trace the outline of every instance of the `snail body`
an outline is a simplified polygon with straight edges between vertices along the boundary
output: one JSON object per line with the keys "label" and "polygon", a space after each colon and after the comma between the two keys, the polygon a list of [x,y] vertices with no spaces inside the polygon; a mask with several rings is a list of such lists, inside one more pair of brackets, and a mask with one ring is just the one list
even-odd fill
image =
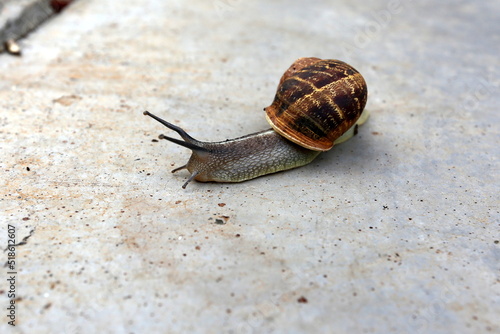
{"label": "snail body", "polygon": [[332,146],[348,139],[354,135],[357,127],[366,120],[368,113],[363,111],[367,98],[367,87],[363,78],[352,66],[337,60],[323,60],[316,58],[301,58],[294,62],[281,78],[273,103],[265,109],[267,119],[273,128],[222,142],[204,142],[196,140],[179,127],[168,122],[146,111],[144,113],[178,133],[183,140],[161,135],[159,139],[165,139],[190,149],[192,154],[187,164],[173,170],[172,173],[185,168],[192,174],[184,184],[183,189],[193,179],[203,182],[211,181],[220,182],[240,182],[264,175],[306,165],[315,159],[321,152],[329,150]]}

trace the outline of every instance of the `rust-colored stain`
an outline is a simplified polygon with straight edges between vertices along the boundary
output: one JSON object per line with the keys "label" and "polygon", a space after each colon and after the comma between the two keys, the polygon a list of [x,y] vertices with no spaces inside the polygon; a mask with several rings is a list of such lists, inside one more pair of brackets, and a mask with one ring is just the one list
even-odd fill
{"label": "rust-colored stain", "polygon": [[74,0],[51,0],[50,4],[56,13],[58,13],[62,10]]}
{"label": "rust-colored stain", "polygon": [[306,299],[304,296],[302,296],[296,300],[300,303],[308,303],[307,297]]}
{"label": "rust-colored stain", "polygon": [[66,95],[52,101],[55,103],[57,103],[66,106],[68,106],[82,99],[82,97],[75,95]]}

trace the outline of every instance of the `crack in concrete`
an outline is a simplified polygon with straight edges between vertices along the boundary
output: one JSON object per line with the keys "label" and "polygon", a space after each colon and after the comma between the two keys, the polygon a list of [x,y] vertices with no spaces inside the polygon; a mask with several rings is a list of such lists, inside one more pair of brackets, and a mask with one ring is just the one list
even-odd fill
{"label": "crack in concrete", "polygon": [[27,244],[28,239],[33,235],[36,229],[37,228],[33,228],[26,237],[23,238],[22,241],[17,244],[13,245],[15,246],[19,246]]}
{"label": "crack in concrete", "polygon": [[34,229],[30,230],[29,234],[22,239],[19,243],[12,245],[7,246],[4,250],[5,253],[7,251],[9,246],[15,246],[13,247],[21,246],[27,244],[28,239],[33,235],[36,229],[37,228],[32,228]]}

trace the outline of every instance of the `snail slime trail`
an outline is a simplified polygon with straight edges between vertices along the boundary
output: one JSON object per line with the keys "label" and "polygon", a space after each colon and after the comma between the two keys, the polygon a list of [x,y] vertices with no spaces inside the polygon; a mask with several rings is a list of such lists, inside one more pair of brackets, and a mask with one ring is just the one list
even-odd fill
{"label": "snail slime trail", "polygon": [[297,59],[280,79],[276,94],[272,104],[264,109],[266,118],[272,128],[267,130],[220,142],[204,142],[195,139],[182,129],[146,111],[144,113],[179,134],[182,140],[162,135],[158,137],[190,149],[193,153],[187,163],[171,172],[187,169],[191,175],[182,187],[185,188],[192,179],[203,182],[240,182],[264,175],[302,166],[311,162],[322,152],[330,149],[335,145],[352,137],[357,129],[368,117],[368,113],[364,109],[367,99],[367,87],[365,81],[359,72],[349,65],[339,60],[324,60],[311,57]]}

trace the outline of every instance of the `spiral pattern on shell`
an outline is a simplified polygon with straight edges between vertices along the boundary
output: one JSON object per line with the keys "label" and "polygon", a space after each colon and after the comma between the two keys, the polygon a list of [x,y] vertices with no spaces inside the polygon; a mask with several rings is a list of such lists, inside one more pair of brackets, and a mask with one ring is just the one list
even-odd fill
{"label": "spiral pattern on shell", "polygon": [[312,58],[300,58],[294,62],[281,78],[273,103],[265,109],[267,119],[275,131],[291,141],[311,150],[322,151],[329,150],[340,136],[356,123],[366,104],[367,98],[367,88],[365,80],[358,71],[351,66],[339,60],[324,60]]}

